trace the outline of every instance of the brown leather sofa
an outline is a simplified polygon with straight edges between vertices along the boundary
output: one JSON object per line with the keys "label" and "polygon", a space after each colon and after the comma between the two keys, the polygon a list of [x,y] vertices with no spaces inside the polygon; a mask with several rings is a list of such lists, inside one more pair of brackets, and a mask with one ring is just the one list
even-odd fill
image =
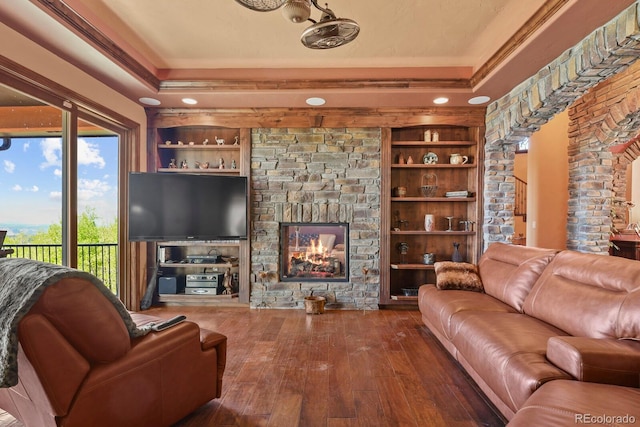
{"label": "brown leather sofa", "polygon": [[494,243],[488,247],[477,265],[485,292],[473,292],[466,290],[439,290],[434,284],[420,286],[418,299],[423,322],[476,382],[512,426],[593,424],[597,416],[626,416],[640,422],[640,315],[640,262],[615,257]]}
{"label": "brown leather sofa", "polygon": [[[80,278],[64,278],[47,288],[35,304],[19,323],[18,384],[13,387],[0,389],[0,406],[27,426],[40,427],[52,426],[111,427],[117,426],[146,427],[169,426],[208,401],[221,395],[221,385],[226,359],[226,336],[199,328],[197,324],[186,321],[160,332],[151,332],[139,338],[130,338],[121,316],[110,302],[89,282]],[[132,319],[140,325],[161,320],[150,316],[133,313]]]}

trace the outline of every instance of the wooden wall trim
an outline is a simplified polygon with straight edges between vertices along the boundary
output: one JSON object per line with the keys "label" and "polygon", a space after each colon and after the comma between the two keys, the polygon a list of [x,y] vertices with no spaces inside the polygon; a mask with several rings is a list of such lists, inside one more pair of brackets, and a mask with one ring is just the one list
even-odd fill
{"label": "wooden wall trim", "polygon": [[125,69],[158,90],[160,81],[155,74],[150,71],[117,45],[87,20],[60,0],[34,0],[37,5],[51,15],[59,22],[71,29],[77,34],[97,48],[107,56],[114,62],[121,65]]}
{"label": "wooden wall trim", "polygon": [[315,127],[403,127],[434,124],[445,125],[484,126],[486,107],[431,107],[429,108],[401,109],[393,108],[369,108],[322,109],[306,108],[292,109],[282,108],[244,109],[147,109],[150,127],[197,126],[213,126],[250,128],[267,127],[271,128],[298,127],[306,128]]}
{"label": "wooden wall trim", "polygon": [[470,86],[474,87],[495,70],[512,54],[545,24],[563,7],[571,0],[547,0],[545,3],[525,24],[482,65],[478,69],[470,79]]}
{"label": "wooden wall trim", "polygon": [[262,90],[292,90],[315,89],[412,89],[471,89],[470,81],[466,79],[426,79],[408,78],[395,80],[383,79],[303,79],[295,80],[287,79],[277,80],[273,79],[267,80],[209,80],[205,79],[191,80],[168,80],[160,82],[160,92],[162,93],[198,91],[210,91],[233,90],[243,91]]}

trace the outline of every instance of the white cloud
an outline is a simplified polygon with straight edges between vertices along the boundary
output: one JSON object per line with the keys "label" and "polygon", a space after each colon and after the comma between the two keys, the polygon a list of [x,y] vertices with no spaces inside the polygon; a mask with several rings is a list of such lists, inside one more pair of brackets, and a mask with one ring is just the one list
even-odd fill
{"label": "white cloud", "polygon": [[111,188],[107,182],[96,179],[91,180],[87,179],[78,179],[78,199],[83,200],[98,199],[103,197]]}
{"label": "white cloud", "polygon": [[13,192],[14,191],[18,191],[16,192],[22,191],[22,187],[19,185],[17,184],[12,187]]}
{"label": "white cloud", "polygon": [[58,168],[56,168],[53,173],[54,175],[54,176],[58,177],[62,177],[62,170]]}
{"label": "white cloud", "polygon": [[87,142],[83,139],[78,139],[78,165],[94,165],[101,169],[105,167],[105,163],[104,159],[101,155],[99,150],[97,144],[91,144]]}
{"label": "white cloud", "polygon": [[15,170],[15,163],[12,162],[8,160],[4,160],[4,170],[8,173],[13,173]]}
{"label": "white cloud", "polygon": [[41,163],[40,167],[43,169],[53,166],[57,167],[61,167],[62,145],[61,139],[57,138],[47,138],[41,141],[40,146],[42,150],[42,154],[45,159],[45,162]]}
{"label": "white cloud", "polygon": [[24,152],[28,151],[28,150],[30,146],[30,142],[25,142],[23,145],[23,150]]}
{"label": "white cloud", "polygon": [[62,193],[59,191],[53,191],[49,193],[49,198],[53,200],[61,200],[62,198]]}
{"label": "white cloud", "polygon": [[[86,166],[93,165],[101,169],[105,167],[105,160],[101,155],[97,144],[92,144],[83,139],[78,139],[78,164]],[[52,166],[57,167],[61,167],[62,147],[61,139],[57,138],[45,138],[40,144],[45,161],[41,164],[41,168],[44,169]]]}
{"label": "white cloud", "polygon": [[28,191],[33,192],[37,192],[39,191],[39,187],[35,185],[33,186],[29,189],[25,190]]}

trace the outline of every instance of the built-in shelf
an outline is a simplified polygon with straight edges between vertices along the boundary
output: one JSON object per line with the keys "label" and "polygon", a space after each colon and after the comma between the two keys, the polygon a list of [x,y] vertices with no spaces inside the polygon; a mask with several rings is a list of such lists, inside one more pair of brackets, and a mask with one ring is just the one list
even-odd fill
{"label": "built-in shelf", "polygon": [[444,236],[442,235],[457,236],[472,236],[477,233],[474,231],[448,231],[444,230],[438,231],[411,230],[392,230],[391,233],[393,235],[437,235]]}
{"label": "built-in shelf", "polygon": [[206,169],[192,168],[187,169],[177,168],[158,168],[156,172],[171,173],[179,173],[202,174],[240,174],[240,171],[237,169],[226,169],[210,168]]}
{"label": "built-in shelf", "polygon": [[391,197],[391,202],[472,202],[477,199],[474,197],[418,197],[410,196],[408,197]]}
{"label": "built-in shelf", "polygon": [[475,145],[477,143],[470,141],[442,141],[434,142],[412,141],[393,141],[391,146],[404,147],[470,147]]}
{"label": "built-in shelf", "polygon": [[161,303],[172,305],[215,305],[219,306],[227,304],[231,306],[238,306],[238,294],[224,295],[197,295],[175,294],[160,294],[157,300]]}
{"label": "built-in shelf", "polygon": [[432,270],[434,269],[434,265],[419,264],[414,263],[410,264],[406,263],[395,263],[390,265],[392,269],[397,270]]}
{"label": "built-in shelf", "polygon": [[422,163],[404,164],[396,164],[391,165],[392,168],[397,169],[432,169],[455,168],[453,169],[462,168],[474,168],[477,166],[474,164],[452,164],[446,163],[426,164]]}
{"label": "built-in shelf", "polygon": [[172,150],[209,150],[240,151],[240,145],[216,145],[218,144],[208,145],[196,144],[192,145],[184,144],[185,145],[171,144],[165,144],[159,143],[157,147],[161,150],[167,149]]}
{"label": "built-in shelf", "polygon": [[211,268],[234,268],[238,267],[238,263],[193,263],[171,262],[165,262],[159,264],[160,267],[171,268],[204,268],[202,269]]}
{"label": "built-in shelf", "polygon": [[[155,152],[148,165],[149,171],[173,174],[228,175],[248,176],[250,168],[250,129],[210,126],[208,115],[188,114],[189,125],[175,125],[173,110],[158,109],[151,124],[152,130],[149,134],[149,148]],[[194,294],[179,293],[175,294],[162,293],[157,300],[164,305],[223,305],[236,306],[250,303],[250,253],[249,240],[230,240],[198,241],[169,241],[157,242],[150,251],[149,259],[161,259],[159,276],[174,276],[183,281],[190,275],[224,274],[228,271],[232,274],[233,290],[239,293],[230,295]],[[220,255],[233,262],[225,262],[221,259],[208,258],[200,262],[186,262],[195,260],[200,255]],[[183,163],[188,167],[180,168]],[[218,144],[223,139],[225,144]]]}
{"label": "built-in shelf", "polygon": [[402,301],[414,303],[414,304],[417,303],[418,297],[416,296],[393,295],[392,296],[391,294],[391,299],[397,301]]}
{"label": "built-in shelf", "polygon": [[[476,231],[462,231],[470,229],[468,222],[480,224],[482,213],[482,194],[480,170],[485,161],[480,147],[484,136],[483,118],[480,110],[472,125],[466,111],[455,117],[442,117],[443,124],[437,124],[439,118],[433,117],[428,122],[432,124],[389,129],[382,158],[382,169],[385,180],[382,195],[383,212],[382,219],[383,227],[391,231],[385,233],[381,255],[381,305],[400,306],[416,306],[418,297],[404,295],[404,289],[418,287],[426,283],[435,283],[435,267],[421,263],[426,253],[434,254],[435,261],[451,260],[454,248],[458,248],[465,262],[477,262],[480,234]],[[425,215],[433,216],[436,231],[425,231]],[[446,197],[446,194],[469,194],[469,197]],[[423,141],[425,137],[433,138],[437,133],[439,141]],[[466,158],[466,163],[459,163]]]}

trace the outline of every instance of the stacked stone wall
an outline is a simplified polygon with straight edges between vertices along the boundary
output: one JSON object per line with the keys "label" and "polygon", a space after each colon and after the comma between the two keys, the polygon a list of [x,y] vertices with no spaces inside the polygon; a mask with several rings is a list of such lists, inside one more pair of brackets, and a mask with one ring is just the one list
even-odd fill
{"label": "stacked stone wall", "polygon": [[640,32],[638,18],[638,1],[606,25],[596,30],[543,69],[488,107],[486,121],[485,187],[487,191],[484,209],[485,223],[483,229],[485,246],[492,242],[509,240],[513,233],[515,193],[512,188],[515,145],[528,137],[558,113],[570,107],[569,186],[570,191],[567,245],[569,249],[593,252],[607,252],[611,221],[609,204],[613,196],[624,188],[624,184],[614,184],[614,176],[620,181],[621,173],[615,175],[614,170],[622,168],[619,159],[610,152],[609,147],[637,133],[636,119],[637,113],[635,89],[639,76],[629,67],[640,55]]}
{"label": "stacked stone wall", "polygon": [[[380,208],[380,182],[381,130],[377,128],[257,128],[252,130],[251,169],[251,218],[252,224],[251,247],[252,278],[251,305],[275,308],[303,308],[304,298],[310,294],[327,297],[327,308],[364,309],[377,309],[379,300]],[[280,226],[281,222],[349,222],[349,282],[279,282]],[[259,272],[268,273],[263,285]]]}

